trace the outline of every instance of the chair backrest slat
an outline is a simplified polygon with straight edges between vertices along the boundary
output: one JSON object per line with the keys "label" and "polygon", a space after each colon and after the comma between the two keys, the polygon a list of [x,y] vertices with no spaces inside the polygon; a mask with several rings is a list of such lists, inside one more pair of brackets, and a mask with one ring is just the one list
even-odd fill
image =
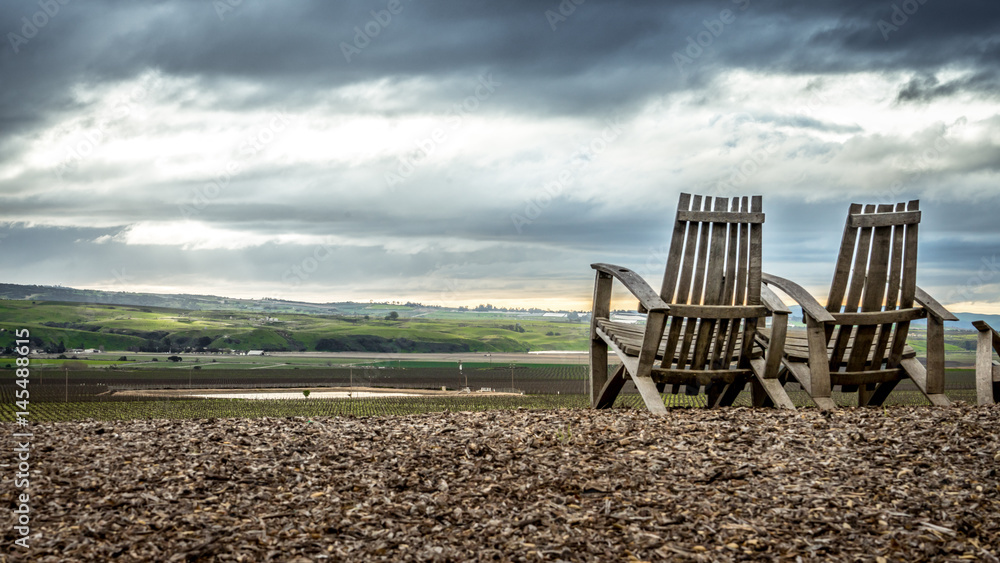
{"label": "chair backrest slat", "polygon": [[[889,271],[889,264],[893,226],[876,221],[854,222],[868,233],[871,243],[868,259],[867,275],[865,276],[861,307],[861,312],[876,312],[882,310]],[[847,371],[864,371],[871,352],[877,326],[865,326],[857,328],[851,355],[847,363]],[[893,205],[878,205],[875,215],[893,212]],[[870,215],[855,215],[850,218],[866,217]],[[868,228],[868,224],[874,225]]]}
{"label": "chair backrest slat", "polygon": [[[672,264],[668,262],[665,278],[670,275],[671,268],[677,268],[680,273],[679,282],[671,300],[663,299],[668,303],[674,303],[689,304],[690,289],[694,271],[694,262],[701,225],[684,222],[686,228],[682,236],[684,240],[682,256],[678,256],[676,262]],[[692,208],[700,209],[702,196],[694,196],[691,201]],[[660,295],[662,299],[667,291]]]}
{"label": "chair backrest slat", "polygon": [[[681,273],[682,288],[678,290],[676,303],[691,304],[700,304],[704,282],[704,268],[707,255],[710,224],[698,222],[689,224],[688,235],[684,261],[685,271]],[[684,332],[677,358],[678,367],[682,369],[688,361],[697,325],[697,319],[689,318],[685,325]],[[693,211],[710,210],[712,197],[694,196],[693,201]],[[683,287],[686,280],[690,285],[689,289]]]}
{"label": "chair backrest slat", "polygon": [[[762,264],[762,223],[750,223],[750,239],[749,266],[746,305],[760,305]],[[751,196],[751,213],[762,213],[762,196]]]}
{"label": "chair backrest slat", "polygon": [[[746,291],[749,266],[750,262],[749,255],[750,251],[749,236],[749,224],[744,223],[739,225],[740,236],[739,241],[739,253],[737,265],[737,270],[736,285],[733,305],[743,305],[747,304]],[[747,212],[749,209],[749,198],[744,196],[741,199],[740,212]]]}
{"label": "chair backrest slat", "polygon": [[[728,231],[731,225],[728,211],[728,198],[715,197],[713,213],[704,217],[711,223],[703,223],[711,228],[711,232],[707,248],[707,263],[704,269],[705,273],[705,287],[701,302],[705,305],[721,305],[724,282],[725,261],[727,256],[726,246]],[[713,349],[712,342],[712,337],[718,324],[716,319],[700,319],[697,342],[692,361],[692,369],[703,369],[709,361],[709,352]]]}
{"label": "chair backrest slat", "polygon": [[[872,230],[870,228],[860,229],[852,273],[845,305],[844,312],[857,312],[860,305],[867,273],[868,260],[871,249]],[[864,213],[874,213],[875,205],[866,205]]]}
{"label": "chair backrest slat", "polygon": [[[726,260],[726,268],[722,298],[719,304],[728,305],[733,305],[736,286],[736,269],[738,257],[739,245],[739,233],[740,225],[729,225],[728,253]],[[732,198],[732,210],[739,210],[739,198]]]}
{"label": "chair backrest slat", "polygon": [[[676,302],[674,297],[677,290],[678,275],[681,270],[681,261],[688,224],[682,221],[675,221],[674,229],[668,254],[666,268],[660,294],[662,299],[668,303]],[[679,200],[678,209],[688,209],[691,202],[691,194],[682,193]]]}
{"label": "chair backrest slat", "polygon": [[[917,244],[919,221],[906,226],[901,287],[900,308],[909,308],[913,306],[915,296],[916,284]],[[907,208],[908,211],[917,211],[919,207],[919,201],[914,200],[909,202]]]}
{"label": "chair backrest slat", "polygon": [[[851,228],[849,224],[845,224],[845,228],[831,288],[828,299],[827,310],[832,313],[840,313],[848,283],[857,236],[857,228]],[[851,204],[849,211],[849,216],[860,212],[863,207],[859,204]]]}
{"label": "chair backrest slat", "polygon": [[[696,263],[694,273],[694,279],[689,304],[701,304],[705,288],[706,270],[708,259],[709,243],[711,231],[711,223],[699,223],[700,234],[698,240],[698,245]],[[706,198],[705,205],[707,209],[711,204],[712,198]]]}
{"label": "chair backrest slat", "polygon": [[[857,227],[851,227],[850,214],[848,218],[847,227],[856,232],[856,246],[854,252],[853,268],[849,272],[850,281],[846,284],[848,288],[846,299],[842,311],[851,313],[858,312],[866,278],[869,253],[871,249],[871,229],[861,229]],[[849,325],[841,325],[838,330],[831,355],[831,369],[840,364],[847,349],[854,337],[854,327]],[[863,213],[874,213],[875,205],[866,205]],[[841,256],[849,254],[852,249],[841,248]]]}
{"label": "chair backrest slat", "polygon": [[[731,224],[728,229],[728,239],[725,276],[722,297],[719,304],[726,305],[734,305],[737,261],[739,257],[739,242],[740,224]],[[733,336],[738,329],[740,323],[738,319],[732,321],[725,319],[720,322],[713,348],[710,363],[713,369],[721,369],[732,356],[733,347],[729,345],[730,341],[735,342]],[[740,198],[734,196],[731,206],[731,210],[742,214],[746,211],[740,208]]]}
{"label": "chair backrest slat", "polygon": [[[710,222],[711,229],[709,254],[706,269],[705,290],[703,298],[703,304],[710,305],[717,305],[722,304],[722,293],[724,285],[724,275],[725,269],[727,234],[730,224],[723,222]],[[716,197],[714,203],[715,212],[723,212],[728,210],[728,199]]]}
{"label": "chair backrest slat", "polygon": [[[833,313],[858,313],[888,311],[913,307],[915,292],[917,234],[920,217],[918,201],[912,201],[907,204],[885,205],[851,205],[846,224],[841,248],[826,309]],[[849,348],[851,355],[846,360],[846,371],[882,369],[884,360],[889,368],[896,367],[902,356],[909,325],[908,321],[875,325],[839,325],[830,354],[830,370],[839,370]]]}
{"label": "chair backrest slat", "polygon": [[[909,308],[913,306],[916,286],[917,242],[918,238],[919,222],[903,225],[904,235],[899,302],[899,308]],[[908,321],[897,325],[893,338],[887,366],[891,368],[897,366],[901,360],[906,341],[909,325]],[[919,201],[915,200],[908,202],[906,209],[914,212],[919,210]]]}
{"label": "chair backrest slat", "polygon": [[[893,225],[891,254],[889,266],[889,274],[885,302],[885,311],[895,310],[898,304],[900,283],[902,272],[902,254],[905,229],[905,225]],[[871,364],[873,366],[880,366],[885,358],[888,350],[889,339],[895,326],[891,323],[886,323],[879,328],[876,345]],[[905,203],[897,203],[895,209],[897,213],[905,211]]]}
{"label": "chair backrest slat", "polygon": [[[660,296],[669,304],[760,306],[761,233],[764,218],[760,196],[736,198],[706,197],[681,194]],[[671,317],[666,331],[663,367],[678,369],[702,369],[706,366],[723,369],[731,360],[743,324],[740,319],[704,319]]]}

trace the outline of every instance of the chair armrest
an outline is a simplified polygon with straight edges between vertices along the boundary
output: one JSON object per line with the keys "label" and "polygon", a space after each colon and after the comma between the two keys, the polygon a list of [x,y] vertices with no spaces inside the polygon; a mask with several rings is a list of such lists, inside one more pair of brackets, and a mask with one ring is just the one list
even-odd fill
{"label": "chair armrest", "polygon": [[769,309],[772,313],[781,314],[790,314],[790,311],[784,303],[766,284],[762,283],[761,286],[761,300],[763,305]]}
{"label": "chair armrest", "polygon": [[612,276],[620,280],[631,293],[638,298],[642,307],[648,311],[668,312],[669,307],[649,285],[646,281],[633,271],[627,268],[609,264],[601,263],[591,264],[591,268]]}
{"label": "chair armrest", "polygon": [[984,321],[980,320],[972,322],[973,326],[980,332],[984,332],[990,334],[993,348],[999,350],[1000,350],[1000,334]]}
{"label": "chair armrest", "polygon": [[799,285],[787,279],[762,272],[762,282],[768,285],[773,285],[789,296],[801,306],[804,312],[820,323],[829,322],[835,322],[835,318],[824,308],[817,302],[815,298]]}
{"label": "chair armrest", "polygon": [[915,300],[921,305],[928,310],[929,313],[944,321],[956,321],[960,320],[947,310],[938,302],[918,286],[915,291]]}

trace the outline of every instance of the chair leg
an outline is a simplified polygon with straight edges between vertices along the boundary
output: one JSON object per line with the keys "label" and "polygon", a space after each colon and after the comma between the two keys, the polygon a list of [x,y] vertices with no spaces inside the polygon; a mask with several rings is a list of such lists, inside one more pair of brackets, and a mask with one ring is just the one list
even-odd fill
{"label": "chair leg", "polygon": [[706,386],[707,404],[708,408],[714,408],[720,406],[719,402],[722,397],[727,385],[721,382],[714,382]]}
{"label": "chair leg", "polygon": [[757,393],[754,397],[754,405],[757,406],[759,402],[762,406],[766,400],[759,396],[762,391],[766,396],[777,408],[795,410],[794,404],[788,396],[777,377],[773,377],[769,378],[763,377],[766,368],[764,359],[758,358],[750,361],[751,368],[754,374],[753,380],[754,384],[752,391]]}
{"label": "chair leg", "polygon": [[831,411],[836,410],[837,406],[831,397],[812,397],[813,401],[821,411]]}
{"label": "chair leg", "polygon": [[774,404],[769,398],[763,386],[757,378],[751,379],[751,402],[752,406],[757,408],[770,406]]}
{"label": "chair leg", "polygon": [[[809,358],[807,376],[809,380],[807,390],[813,398],[830,398],[832,389],[830,374],[830,359],[827,354],[827,344],[826,329],[824,325],[816,321],[810,315],[805,315],[807,322],[807,335],[809,350]],[[804,379],[799,377],[800,373],[796,373],[796,378],[804,383]]]}
{"label": "chair leg", "polygon": [[611,408],[619,395],[626,381],[625,376],[626,369],[623,363],[617,369],[612,376],[608,378],[601,390],[597,393],[592,404],[592,408],[603,409]]}
{"label": "chair leg", "polygon": [[727,386],[719,401],[719,406],[731,406],[735,401],[738,396],[746,386],[747,381],[740,379]]}
{"label": "chair leg", "polygon": [[867,404],[870,406],[881,406],[887,399],[892,390],[895,388],[899,381],[895,380],[896,381],[889,381],[879,384],[871,395]]}
{"label": "chair leg", "polygon": [[914,382],[918,388],[933,405],[938,406],[950,406],[951,402],[944,393],[929,393],[927,387],[927,372],[923,365],[915,358],[911,357],[901,361],[899,365]]}
{"label": "chair leg", "polygon": [[863,384],[858,386],[858,407],[870,405],[871,398],[874,392],[875,388],[874,384]]}
{"label": "chair leg", "polygon": [[[836,405],[830,396],[829,386],[826,387],[825,396],[818,396],[813,393],[812,386],[813,378],[808,365],[798,362],[786,362],[786,367],[795,380],[799,382],[802,387],[809,395],[812,401],[822,410],[827,411],[831,411],[836,409]],[[829,375],[828,370],[827,373],[827,382]]]}
{"label": "chair leg", "polygon": [[656,383],[649,376],[633,375],[632,379],[644,402],[651,413],[658,415],[665,415],[667,412],[663,399],[656,387]]}
{"label": "chair leg", "polygon": [[591,402],[592,405],[596,405],[602,389],[604,388],[611,378],[608,377],[608,353],[607,344],[598,337],[591,342],[590,351],[589,389]]}
{"label": "chair leg", "polygon": [[993,375],[994,367],[992,358],[993,354],[993,332],[987,324],[977,325],[979,331],[977,346],[976,375],[977,399],[978,405],[987,405],[994,404],[1000,388],[1000,383],[993,383]]}

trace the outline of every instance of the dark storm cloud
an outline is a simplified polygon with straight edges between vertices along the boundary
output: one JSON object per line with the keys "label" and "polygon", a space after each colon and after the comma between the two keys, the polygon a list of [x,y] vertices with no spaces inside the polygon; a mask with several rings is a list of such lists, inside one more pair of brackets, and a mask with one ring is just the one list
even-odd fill
{"label": "dark storm cloud", "polygon": [[899,103],[912,102],[926,102],[939,98],[952,96],[959,92],[976,94],[980,96],[996,98],[1000,95],[1000,77],[995,69],[981,71],[970,76],[942,82],[933,74],[914,77],[900,90],[897,99]]}
{"label": "dark storm cloud", "polygon": [[[746,98],[721,101],[710,85],[745,71],[759,75],[808,76],[861,72],[899,76],[896,107],[930,103],[961,94],[994,101],[1000,84],[1000,4],[991,0],[818,0],[618,1],[400,2],[401,10],[384,20],[388,2],[273,2],[246,0],[220,13],[214,1],[42,0],[58,12],[47,15],[37,0],[0,3],[0,163],[19,168],[28,146],[46,129],[81,117],[83,128],[98,120],[100,88],[151,74],[158,77],[151,96],[178,113],[133,125],[149,138],[168,138],[184,113],[302,111],[306,117],[369,114],[390,119],[414,114],[443,115],[469,95],[485,75],[503,85],[481,113],[530,121],[565,118],[598,125],[611,114],[637,115],[654,99],[689,93],[691,112],[717,104],[722,116],[680,132],[674,123],[663,123],[658,142],[709,130],[756,96],[755,84],[739,84]],[[793,194],[766,198],[765,260],[794,278],[798,264],[817,263],[817,280],[827,275],[823,260],[833,261],[849,199],[836,194],[857,179],[840,177],[841,170],[864,166],[885,177],[886,190],[902,174],[903,186],[892,199],[935,195],[934,213],[926,213],[930,272],[958,269],[989,254],[989,242],[963,245],[965,233],[997,231],[989,213],[970,214],[969,204],[980,210],[1000,208],[995,196],[968,196],[997,171],[1000,154],[988,131],[950,139],[951,146],[925,168],[895,175],[884,171],[891,156],[923,155],[944,133],[882,135],[854,115],[818,116],[767,98],[768,109],[745,114],[768,138],[733,127],[715,130],[719,153],[732,152],[734,161],[678,163],[633,172],[628,161],[603,199],[569,189],[540,207],[515,190],[546,183],[552,172],[528,167],[524,178],[500,178],[505,170],[546,155],[518,153],[497,165],[463,160],[443,172],[428,164],[396,191],[387,190],[383,172],[396,165],[394,154],[373,156],[363,163],[263,163],[237,176],[222,194],[194,207],[193,219],[224,231],[276,237],[283,234],[350,237],[306,283],[344,283],[412,277],[553,279],[568,276],[589,277],[589,261],[618,261],[658,277],[678,191],[700,189],[740,165],[740,151],[768,140],[783,147],[766,165],[817,175]],[[196,171],[158,183],[140,169],[121,170],[97,158],[68,170],[26,166],[10,179],[0,179],[4,219],[101,226],[97,229],[8,226],[0,246],[8,257],[26,265],[11,282],[62,281],[65,276],[123,284],[206,276],[288,289],[284,274],[315,250],[310,245],[265,243],[248,248],[189,250],[178,246],[125,244],[119,235],[138,223],[180,221],[211,175]],[[626,191],[638,177],[651,184],[688,166],[693,183],[634,195]],[[213,135],[210,122],[189,129],[235,151],[240,139]],[[388,100],[346,88],[382,81],[392,94]],[[945,198],[957,183],[965,189],[963,205]],[[683,141],[655,159],[683,158]],[[976,126],[996,132],[1000,124],[986,120]],[[793,176],[779,176],[783,189]]]}
{"label": "dark storm cloud", "polygon": [[[306,102],[323,89],[380,78],[473,76],[490,71],[518,85],[503,102],[550,112],[592,112],[684,86],[701,72],[719,72],[729,67],[766,68],[810,72],[861,70],[931,70],[941,65],[959,63],[995,67],[1000,6],[993,2],[908,1],[920,7],[884,41],[877,22],[893,20],[893,4],[886,2],[768,2],[744,0],[729,2],[585,2],[552,29],[545,12],[559,13],[558,1],[421,3],[402,0],[402,10],[386,24],[369,27],[379,32],[347,63],[342,45],[355,46],[357,31],[374,21],[371,11],[384,9],[383,3],[357,2],[276,4],[246,1],[219,17],[210,1],[194,0],[142,4],[109,1],[66,4],[26,43],[11,42],[10,33],[22,36],[25,20],[40,10],[36,1],[7,2],[0,6],[0,27],[7,39],[0,61],[4,87],[0,95],[0,122],[6,135],[76,107],[67,86],[78,83],[120,80],[153,68],[171,75],[197,77],[208,85],[222,78],[245,78],[260,82],[265,88],[249,95],[228,97],[220,102],[234,106],[262,104]],[[732,11],[735,22],[724,25],[686,78],[678,69],[672,54],[684,52],[690,38],[712,27],[724,9]],[[415,106],[438,102],[437,96],[412,101]]]}

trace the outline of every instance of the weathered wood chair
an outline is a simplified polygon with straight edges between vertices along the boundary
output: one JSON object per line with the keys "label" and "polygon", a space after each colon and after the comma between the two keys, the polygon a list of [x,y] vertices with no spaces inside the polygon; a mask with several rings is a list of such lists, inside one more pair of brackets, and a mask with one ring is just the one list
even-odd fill
{"label": "weathered wood chair", "polygon": [[979,332],[977,347],[976,372],[977,401],[979,405],[995,404],[1000,401],[1000,364],[991,358],[994,350],[1000,353],[1000,335],[985,322],[980,320],[972,323]]}
{"label": "weathered wood chair", "polygon": [[[596,273],[591,330],[590,365],[590,389],[593,408],[610,408],[629,378],[633,381],[649,411],[659,414],[667,412],[661,394],[669,384],[673,393],[678,393],[682,384],[690,395],[705,387],[709,406],[730,405],[747,383],[752,382],[754,404],[795,409],[777,378],[782,338],[790,310],[761,283],[761,231],[764,220],[760,196],[733,198],[731,209],[728,199],[681,194],[661,291],[657,293],[633,270],[608,264],[591,264]],[[619,280],[639,301],[639,310],[648,314],[645,327],[610,321],[609,312],[614,278]],[[773,315],[773,351],[765,358],[755,343],[755,331],[766,315]],[[609,378],[608,359],[609,347],[622,363]]]}
{"label": "weathered wood chair", "polygon": [[[850,206],[830,293],[825,308],[796,283],[764,273],[763,282],[779,289],[795,300],[802,307],[806,330],[789,330],[783,341],[774,343],[784,348],[781,378],[794,377],[820,408],[827,410],[836,408],[831,396],[832,387],[839,385],[844,392],[858,391],[858,406],[882,404],[899,381],[909,377],[934,405],[950,405],[944,393],[944,353],[943,322],[958,319],[916,285],[917,238],[920,215],[917,200],[907,204]],[[927,366],[925,370],[906,341],[911,321],[927,318]],[[765,329],[759,333],[759,340],[767,347],[772,336]]]}

